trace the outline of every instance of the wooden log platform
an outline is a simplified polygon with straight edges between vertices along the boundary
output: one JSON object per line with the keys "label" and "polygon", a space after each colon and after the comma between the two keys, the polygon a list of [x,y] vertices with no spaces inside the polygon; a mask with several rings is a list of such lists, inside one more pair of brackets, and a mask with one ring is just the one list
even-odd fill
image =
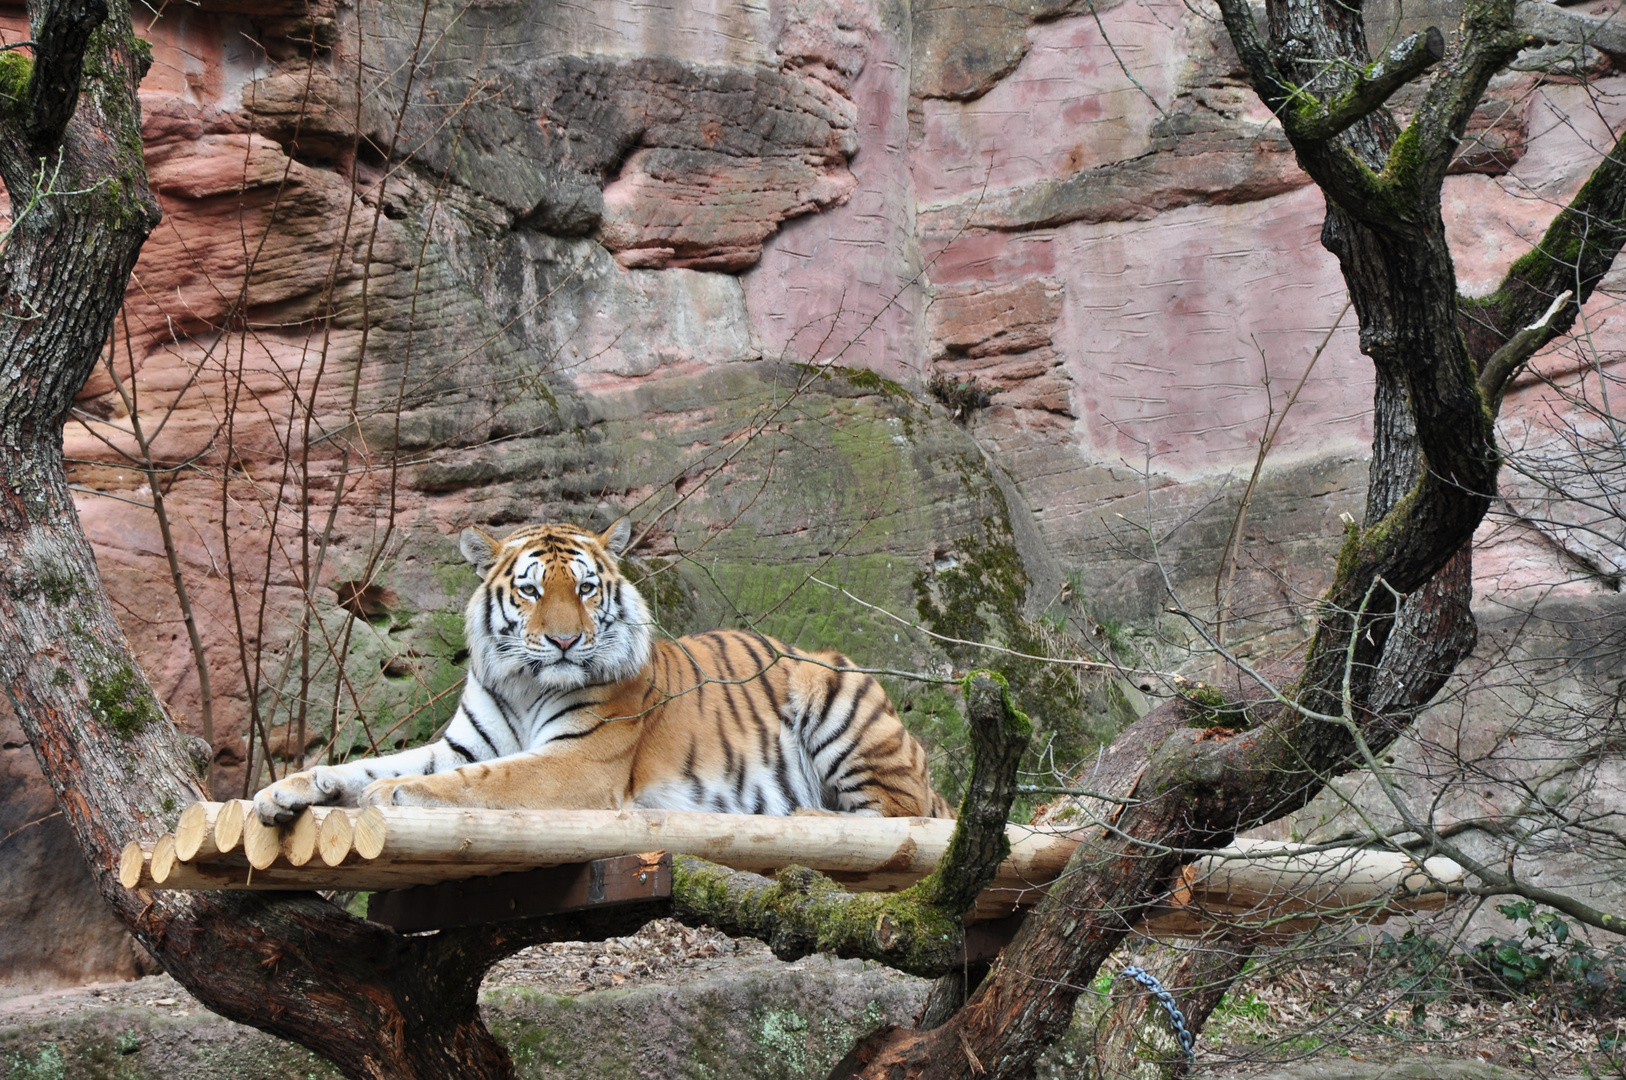
{"label": "wooden log platform", "polygon": [[[525,914],[558,913],[599,874],[600,903],[610,888],[647,900],[648,861],[660,853],[692,855],[736,869],[766,873],[794,863],[820,871],[854,891],[898,891],[930,874],[946,851],[955,823],[942,819],[807,815],[772,817],[639,809],[540,811],[402,807],[314,808],[283,827],[263,827],[245,801],[194,804],[183,810],[175,832],[150,843],[131,842],[123,851],[118,875],[127,888],[404,891],[417,899],[378,900],[380,920],[399,925],[447,926],[460,910],[485,912],[478,923],[520,909],[524,894],[552,897],[525,903]],[[1189,936],[1217,926],[1295,934],[1322,917],[1382,918],[1401,910],[1442,907],[1443,893],[1412,895],[1429,884],[1461,881],[1462,869],[1444,858],[1420,866],[1402,853],[1242,840],[1191,862],[1171,898],[1142,924],[1155,936]],[[1011,853],[975,908],[976,920],[1004,919],[1034,906],[1063,871],[1083,832],[1075,828],[1039,828],[1008,825]],[[553,874],[539,872],[552,866],[573,868]]]}

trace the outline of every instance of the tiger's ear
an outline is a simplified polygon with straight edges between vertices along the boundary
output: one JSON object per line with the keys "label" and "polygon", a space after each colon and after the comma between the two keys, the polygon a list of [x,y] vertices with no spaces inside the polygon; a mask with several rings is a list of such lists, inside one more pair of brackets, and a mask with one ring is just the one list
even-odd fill
{"label": "tiger's ear", "polygon": [[460,536],[459,547],[462,554],[476,569],[483,576],[495,562],[497,553],[501,545],[497,540],[478,527],[471,527],[463,530]]}
{"label": "tiger's ear", "polygon": [[622,517],[599,536],[599,541],[612,555],[619,556],[625,552],[632,538],[632,528],[630,518]]}

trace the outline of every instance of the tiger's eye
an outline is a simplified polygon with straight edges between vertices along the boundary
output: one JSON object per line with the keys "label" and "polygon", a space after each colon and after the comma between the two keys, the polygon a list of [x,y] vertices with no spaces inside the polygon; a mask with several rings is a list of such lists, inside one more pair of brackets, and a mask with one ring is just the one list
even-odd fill
{"label": "tiger's eye", "polygon": [[595,585],[590,582],[582,582],[578,589],[579,594],[584,597],[592,595],[595,590]]}
{"label": "tiger's eye", "polygon": [[534,600],[539,594],[535,586],[529,583],[524,583],[519,585],[517,590],[521,595]]}

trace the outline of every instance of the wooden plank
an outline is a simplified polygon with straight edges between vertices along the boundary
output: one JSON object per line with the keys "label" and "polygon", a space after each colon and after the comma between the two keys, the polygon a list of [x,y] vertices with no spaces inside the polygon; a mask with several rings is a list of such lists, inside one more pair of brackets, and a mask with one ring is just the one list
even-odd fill
{"label": "wooden plank", "polygon": [[126,848],[119,865],[121,883],[128,880],[128,888],[192,890],[310,891],[319,888],[355,891],[390,889],[508,873],[514,867],[503,864],[367,864],[328,867],[315,860],[302,867],[292,867],[280,862],[264,870],[252,869],[242,851],[204,862],[176,863],[162,883],[151,874],[150,858],[152,846],[133,842]]}
{"label": "wooden plank", "polygon": [[623,905],[670,897],[672,888],[672,856],[667,852],[599,859],[580,864],[552,867],[375,893],[369,898],[368,919],[404,932],[424,931]]}

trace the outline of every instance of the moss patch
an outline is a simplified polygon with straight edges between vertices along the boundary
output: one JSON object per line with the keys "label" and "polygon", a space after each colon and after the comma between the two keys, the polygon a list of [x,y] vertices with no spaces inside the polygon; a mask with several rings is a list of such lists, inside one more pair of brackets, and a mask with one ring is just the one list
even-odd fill
{"label": "moss patch", "polygon": [[8,111],[24,102],[32,75],[33,65],[31,58],[17,51],[8,51],[0,54],[0,108]]}
{"label": "moss patch", "polygon": [[1200,682],[1179,690],[1179,695],[1185,706],[1186,724],[1193,727],[1244,730],[1251,726],[1251,718],[1245,704],[1228,701],[1224,695],[1212,686]]}
{"label": "moss patch", "polygon": [[[1067,631],[1064,617],[1050,623],[1028,619],[1024,613],[1030,583],[1005,515],[984,518],[980,536],[961,537],[932,571],[922,571],[915,577],[916,609],[922,623],[947,639],[1004,646],[1006,653],[950,642],[943,646],[957,666],[985,665],[1003,677],[1017,706],[1029,710],[1037,735],[1022,767],[1028,772],[1069,767],[1109,740],[1134,715],[1115,708],[1123,696],[1111,697],[1111,679],[1080,673],[1080,669],[1049,662],[1043,658],[1092,659],[1095,655]],[[963,778],[955,777],[944,792],[963,790]],[[1019,815],[1031,809],[1021,798],[1012,813]]]}
{"label": "moss patch", "polygon": [[835,365],[819,365],[798,363],[793,366],[800,371],[817,374],[821,379],[828,380],[838,378],[860,390],[916,405],[916,399],[905,387],[893,380],[888,379],[867,368],[854,368]]}
{"label": "moss patch", "polygon": [[[59,606],[67,603],[79,594],[83,581],[81,577],[75,574],[65,574],[53,569],[43,571],[37,576],[41,591],[52,604]],[[0,54],[2,56],[11,54]]]}
{"label": "moss patch", "polygon": [[945,915],[932,902],[935,897],[932,876],[896,894],[851,894],[825,876],[804,867],[792,866],[779,870],[770,885],[747,892],[731,880],[731,871],[690,857],[676,857],[673,862],[673,898],[685,919],[698,918],[731,934],[756,937],[767,942],[781,956],[819,952],[842,956],[885,956],[888,965],[900,971],[932,977],[953,968],[961,951],[962,929],[958,918]]}
{"label": "moss patch", "polygon": [[107,678],[92,677],[89,681],[89,697],[93,714],[124,738],[131,737],[162,715],[155,702],[133,668],[127,663],[120,666]]}
{"label": "moss patch", "polygon": [[[267,686],[261,700],[271,738],[279,753],[323,756],[331,743],[335,760],[389,752],[428,741],[451,717],[457,706],[467,658],[461,604],[446,610],[420,611],[390,589],[388,607],[375,610],[366,619],[336,606],[322,613],[322,624],[311,631],[311,680],[303,698],[307,703],[304,747],[297,744],[300,665],[298,636],[289,643],[288,682],[279,699],[275,686]],[[335,653],[346,642],[342,672],[329,653],[329,642]],[[389,569],[374,575],[377,581],[391,580]],[[450,578],[455,567],[434,570]]]}

